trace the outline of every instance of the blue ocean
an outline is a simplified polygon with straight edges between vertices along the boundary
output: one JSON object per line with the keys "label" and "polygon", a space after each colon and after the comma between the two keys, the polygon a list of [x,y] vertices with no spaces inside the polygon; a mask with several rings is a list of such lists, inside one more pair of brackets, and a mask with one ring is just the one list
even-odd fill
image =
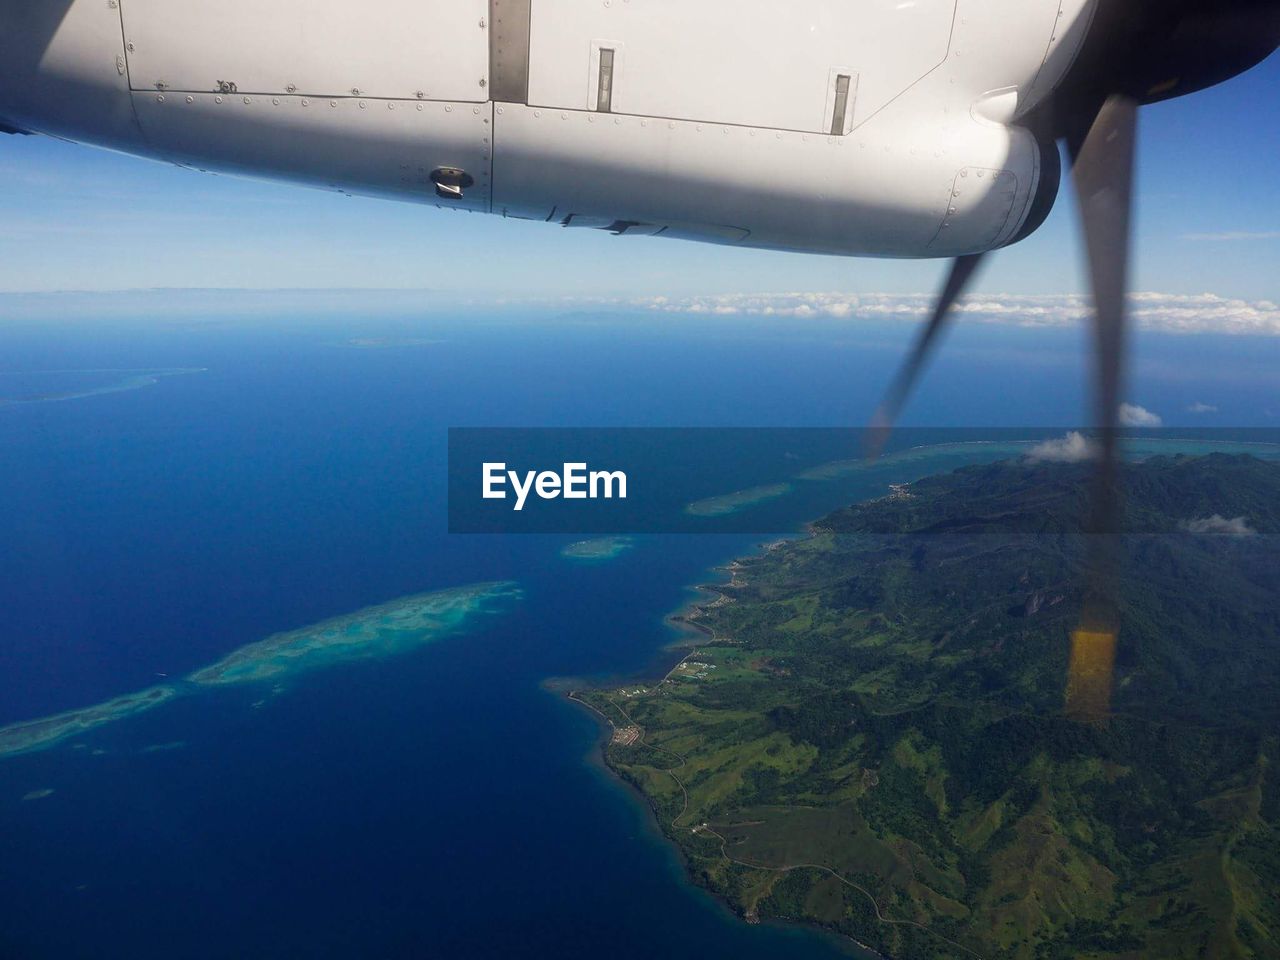
{"label": "blue ocean", "polygon": [[[188,674],[263,638],[413,594],[488,581],[515,581],[523,598],[432,643],[393,656],[360,659],[271,682],[213,689],[0,761],[0,960],[199,958],[829,958],[860,955],[852,945],[804,928],[746,925],[691,884],[641,801],[600,766],[598,720],[563,697],[563,684],[661,672],[682,634],[666,621],[723,562],[756,550],[761,538],[743,534],[637,536],[634,548],[607,562],[575,565],[559,555],[570,535],[449,535],[447,517],[447,430],[458,427],[604,427],[859,426],[867,421],[911,333],[906,328],[814,321],[509,310],[378,316],[189,317],[131,322],[0,323],[0,726],[76,710]],[[910,411],[910,422],[927,427],[1066,427],[1083,419],[1088,371],[1083,332],[974,327],[954,335]],[[1280,426],[1275,341],[1142,336],[1130,394],[1173,426]],[[884,493],[884,475],[825,485],[784,502],[793,529],[841,503]],[[742,487],[693,448],[683,454],[690,490]]]}

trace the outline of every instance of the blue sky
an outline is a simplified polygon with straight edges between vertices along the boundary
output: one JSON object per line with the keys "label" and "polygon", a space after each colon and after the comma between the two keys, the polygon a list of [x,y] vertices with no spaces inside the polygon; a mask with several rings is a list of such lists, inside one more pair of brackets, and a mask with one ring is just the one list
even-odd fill
{"label": "blue sky", "polygon": [[[933,290],[943,269],[938,263],[854,260],[727,249],[672,241],[626,238],[338,195],[298,187],[211,176],[39,137],[0,137],[0,292],[149,288],[431,288],[445,298],[674,297],[790,291],[913,292]],[[1280,56],[1224,86],[1144,110],[1140,154],[1138,250],[1134,288],[1170,294],[1210,294],[1252,301],[1280,301],[1280,179],[1274,170],[1280,147]],[[987,293],[1064,294],[1084,289],[1068,191],[1046,225],[1026,242],[1001,254],[980,285]]]}

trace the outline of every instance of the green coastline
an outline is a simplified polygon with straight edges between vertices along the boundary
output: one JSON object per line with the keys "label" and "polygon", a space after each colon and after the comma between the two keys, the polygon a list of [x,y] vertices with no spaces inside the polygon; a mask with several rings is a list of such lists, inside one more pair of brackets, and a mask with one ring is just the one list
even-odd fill
{"label": "green coastline", "polygon": [[[1109,713],[1072,714],[1081,599],[1068,587],[1080,558],[1062,543],[1087,499],[1090,465],[1020,460],[935,475],[816,521],[807,536],[728,565],[729,580],[677,618],[705,635],[664,678],[573,692],[606,726],[603,763],[647,800],[664,835],[679,849],[692,881],[720,897],[748,922],[788,919],[816,924],[890,957],[1130,958],[1136,956],[1280,956],[1267,877],[1280,876],[1274,694],[1280,687],[1280,664],[1258,654],[1257,641],[1274,621],[1275,571],[1265,535],[1280,532],[1280,469],[1253,457],[1225,453],[1242,445],[1175,441],[1196,456],[1170,456],[1167,441],[1140,445],[1129,475],[1136,536],[1125,585],[1127,618]],[[1242,518],[1249,535],[1193,527],[1203,517]],[[857,467],[842,461],[806,479],[833,479]],[[1198,596],[1232,598],[1229,621]],[[1272,445],[1248,444],[1272,460]]]}

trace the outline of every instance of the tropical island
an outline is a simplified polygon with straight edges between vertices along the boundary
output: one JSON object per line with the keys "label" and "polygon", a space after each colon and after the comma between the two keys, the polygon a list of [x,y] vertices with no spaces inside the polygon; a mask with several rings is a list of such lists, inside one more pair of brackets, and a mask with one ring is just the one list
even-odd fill
{"label": "tropical island", "polygon": [[589,563],[603,562],[614,559],[635,547],[633,538],[625,536],[611,536],[573,542],[563,547],[560,552],[561,557],[568,560]]}
{"label": "tropical island", "polygon": [[170,685],[153,686],[140,692],[117,697],[102,703],[38,719],[16,723],[0,728],[0,758],[7,756],[46,748],[99,727],[155,708],[177,696],[177,688]]}
{"label": "tropical island", "polygon": [[1280,466],[1246,455],[1154,456],[1122,469],[1126,523],[1113,584],[1119,628],[1108,637],[1082,628],[1087,539],[1079,534],[1094,478],[1090,464],[1011,460],[918,480],[879,499],[837,511],[811,525],[810,535],[733,564],[732,580],[687,615],[707,636],[663,681],[572,694],[609,722],[606,762],[648,800],[665,835],[678,845],[692,877],[748,920],[785,919],[821,924],[891,958],[1280,957],[1280,781],[1280,550]]}
{"label": "tropical island", "polygon": [[685,513],[691,516],[712,518],[727,516],[790,493],[793,489],[791,483],[779,483],[763,485],[703,499],[688,504],[685,509]]}
{"label": "tropical island", "polygon": [[[81,399],[141,389],[155,385],[166,378],[207,372],[205,368],[167,368],[150,370],[75,370],[35,371],[23,374],[0,372],[0,407],[25,405]],[[75,375],[86,379],[81,385],[41,389],[36,392],[21,392],[7,397],[4,390],[7,378],[36,381],[53,375],[64,376]]]}
{"label": "tropical island", "polygon": [[187,696],[222,686],[284,679],[301,673],[357,659],[388,656],[405,652],[465,630],[485,615],[496,613],[521,596],[515,582],[482,583],[413,595],[269,637],[236,650],[217,663],[197,670],[182,680],[153,687],[93,705],[42,718],[0,727],[0,758],[49,748],[95,729],[156,708],[180,696]]}
{"label": "tropical island", "polygon": [[275,634],[263,640],[238,649],[219,662],[191,673],[186,680],[195,685],[220,685],[262,681],[359,658],[390,656],[436,640],[462,629],[470,619],[497,609],[505,602],[520,597],[519,586],[510,582],[493,582],[414,595],[294,630]]}

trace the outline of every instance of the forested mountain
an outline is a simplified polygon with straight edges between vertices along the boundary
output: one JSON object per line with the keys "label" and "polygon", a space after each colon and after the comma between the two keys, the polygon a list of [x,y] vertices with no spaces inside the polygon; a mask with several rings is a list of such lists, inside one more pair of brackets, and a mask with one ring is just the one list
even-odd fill
{"label": "forested mountain", "polygon": [[831,926],[892,957],[1280,957],[1280,796],[1275,765],[1280,739],[1280,483],[1280,467],[1246,456],[1156,457],[1123,468],[1125,525],[1116,566],[1117,634],[1081,630],[1087,539],[1080,534],[1094,475],[1089,464],[1006,462],[925,479],[819,520],[809,536],[732,565],[732,580],[690,616],[712,636],[662,683],[581,695],[616,724],[609,764],[645,792],[697,878],[749,917],[790,917]]}

